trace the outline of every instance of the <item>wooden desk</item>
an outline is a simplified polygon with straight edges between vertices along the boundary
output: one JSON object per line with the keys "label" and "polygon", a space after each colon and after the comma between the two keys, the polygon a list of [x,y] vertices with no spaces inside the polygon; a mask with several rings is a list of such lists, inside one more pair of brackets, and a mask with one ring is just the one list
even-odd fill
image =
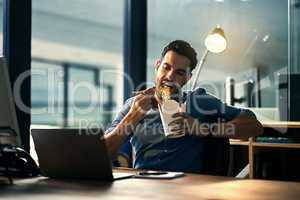
{"label": "wooden desk", "polygon": [[198,199],[218,199],[259,200],[276,199],[280,200],[285,199],[294,200],[299,199],[300,195],[300,183],[294,182],[270,181],[243,179],[238,179],[226,177],[209,176],[201,175],[187,174],[186,176],[171,180],[137,179],[132,178],[130,179],[119,180],[112,183],[97,181],[72,181],[56,180],[43,177],[20,180],[15,181],[14,185],[0,185],[0,199],[27,200],[56,200],[99,199],[113,200],[128,199],[168,199],[172,200],[183,199],[189,200]]}
{"label": "wooden desk", "polygon": [[277,128],[281,129],[288,128],[300,128],[300,122],[296,121],[266,121],[262,122],[263,127],[268,128]]}
{"label": "wooden desk", "polygon": [[[250,138],[249,141],[230,140],[230,144],[233,145],[247,145],[248,147],[249,170],[249,178],[253,178],[255,177],[254,168],[254,162],[255,164],[254,155],[256,150],[263,148],[300,148],[300,143],[275,143],[257,142],[256,143],[255,138]],[[273,129],[284,132],[289,129],[300,129],[300,122],[274,121],[267,121],[262,123],[263,126],[265,130],[270,128]],[[300,137],[300,133],[299,131],[299,135]]]}

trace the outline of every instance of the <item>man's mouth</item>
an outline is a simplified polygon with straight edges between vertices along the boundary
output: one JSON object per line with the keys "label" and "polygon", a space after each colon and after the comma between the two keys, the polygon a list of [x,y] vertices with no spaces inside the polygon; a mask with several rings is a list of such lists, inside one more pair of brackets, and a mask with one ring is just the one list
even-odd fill
{"label": "man's mouth", "polygon": [[174,83],[176,82],[167,81],[163,81],[160,86],[161,87],[168,87],[173,88],[177,90],[178,90],[179,87],[178,84]]}
{"label": "man's mouth", "polygon": [[158,90],[159,88],[159,93],[162,98],[166,100],[167,99],[171,99],[173,95],[175,95],[179,94],[180,89],[176,83],[168,81],[164,81],[159,87]]}

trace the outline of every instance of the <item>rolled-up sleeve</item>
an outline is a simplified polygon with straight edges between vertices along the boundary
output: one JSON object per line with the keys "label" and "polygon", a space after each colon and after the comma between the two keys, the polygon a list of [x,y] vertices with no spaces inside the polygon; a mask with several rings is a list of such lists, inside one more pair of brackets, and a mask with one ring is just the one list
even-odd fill
{"label": "rolled-up sleeve", "polygon": [[115,118],[112,122],[110,126],[106,129],[104,134],[108,134],[109,133],[121,122],[128,112],[130,108],[133,98],[129,98],[131,99],[127,99],[122,108],[117,114]]}
{"label": "rolled-up sleeve", "polygon": [[227,105],[223,103],[225,108],[225,111],[221,117],[226,121],[230,121],[237,117],[238,116],[242,113],[244,112],[248,112],[248,110],[247,109],[235,107]]}
{"label": "rolled-up sleeve", "polygon": [[206,92],[203,88],[198,88],[189,95],[188,94],[187,101],[187,108],[191,115],[196,118],[203,122],[215,122],[219,120],[224,121],[230,121],[237,117],[238,116],[243,112],[247,112],[247,109],[230,106],[226,104],[219,99],[214,96],[207,93]]}

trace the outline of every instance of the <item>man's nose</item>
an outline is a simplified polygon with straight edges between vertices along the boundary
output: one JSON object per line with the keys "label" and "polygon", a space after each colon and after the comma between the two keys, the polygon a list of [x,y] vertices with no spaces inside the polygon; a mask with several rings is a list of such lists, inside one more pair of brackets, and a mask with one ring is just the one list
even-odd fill
{"label": "man's nose", "polygon": [[176,75],[174,70],[171,70],[166,74],[166,78],[170,81],[174,81],[175,79],[175,75]]}

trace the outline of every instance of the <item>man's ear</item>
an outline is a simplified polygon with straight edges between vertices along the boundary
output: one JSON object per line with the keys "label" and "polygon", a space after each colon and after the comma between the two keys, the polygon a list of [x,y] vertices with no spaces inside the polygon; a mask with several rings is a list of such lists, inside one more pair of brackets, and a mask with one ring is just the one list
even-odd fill
{"label": "man's ear", "polygon": [[183,85],[185,85],[192,77],[192,73],[190,73],[186,75],[186,77],[185,81]]}
{"label": "man's ear", "polygon": [[186,80],[184,84],[185,85],[192,77],[192,73],[190,73],[186,76]]}
{"label": "man's ear", "polygon": [[161,59],[157,59],[154,64],[155,70],[157,71],[161,63]]}
{"label": "man's ear", "polygon": [[192,73],[189,73],[187,76],[187,81],[189,81],[192,77]]}

